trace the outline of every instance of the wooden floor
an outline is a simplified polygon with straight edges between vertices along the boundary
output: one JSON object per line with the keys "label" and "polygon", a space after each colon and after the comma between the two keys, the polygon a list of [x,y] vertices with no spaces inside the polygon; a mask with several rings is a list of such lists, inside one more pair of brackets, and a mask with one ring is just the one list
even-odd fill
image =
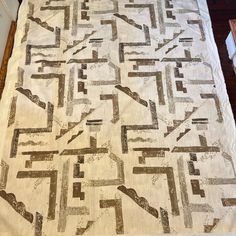
{"label": "wooden floor", "polygon": [[5,84],[5,80],[7,72],[7,68],[9,59],[11,56],[12,51],[14,42],[14,38],[16,29],[16,22],[14,21],[12,21],[8,36],[6,45],[4,53],[2,60],[2,63],[0,69],[0,100]]}
{"label": "wooden floor", "polygon": [[228,20],[231,19],[236,19],[236,0],[207,0],[210,13],[211,17],[214,34],[216,42],[219,52],[222,67],[225,78],[225,80],[229,97],[233,111],[235,120],[236,120],[236,76],[234,72],[232,67],[231,62],[228,58],[227,50],[226,49],[225,40],[230,30]]}

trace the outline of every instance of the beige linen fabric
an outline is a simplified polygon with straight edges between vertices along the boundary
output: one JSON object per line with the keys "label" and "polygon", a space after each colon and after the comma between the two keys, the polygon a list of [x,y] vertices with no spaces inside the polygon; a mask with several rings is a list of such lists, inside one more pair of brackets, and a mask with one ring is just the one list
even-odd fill
{"label": "beige linen fabric", "polygon": [[212,32],[206,0],[45,0],[24,0],[20,9],[13,55],[9,64],[6,85],[1,103],[0,125],[1,129],[0,142],[1,171],[0,178],[0,235],[14,236],[107,235],[123,234],[130,235],[153,235],[166,233],[184,235],[196,235],[212,233],[216,235],[234,235],[235,229],[236,185],[235,156],[235,125],[225,86],[218,55]]}

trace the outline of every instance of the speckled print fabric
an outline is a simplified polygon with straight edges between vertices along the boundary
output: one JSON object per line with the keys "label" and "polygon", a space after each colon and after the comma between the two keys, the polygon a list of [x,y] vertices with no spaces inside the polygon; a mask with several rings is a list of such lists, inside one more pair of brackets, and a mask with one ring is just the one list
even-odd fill
{"label": "speckled print fabric", "polygon": [[9,65],[6,85],[1,103],[0,132],[0,236],[46,236],[109,235],[121,234],[132,235],[146,235],[169,234],[190,235],[211,234],[228,235],[236,231],[236,174],[235,165],[236,141],[235,126],[214,41],[206,0],[26,0],[21,4],[13,54]]}

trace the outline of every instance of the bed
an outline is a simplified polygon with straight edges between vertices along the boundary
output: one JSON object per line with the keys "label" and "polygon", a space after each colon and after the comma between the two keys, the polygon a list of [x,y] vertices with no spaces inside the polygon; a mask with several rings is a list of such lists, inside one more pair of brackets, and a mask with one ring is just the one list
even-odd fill
{"label": "bed", "polygon": [[204,0],[43,0],[24,0],[19,11],[13,54],[9,62],[6,83],[0,106],[0,156],[1,160],[0,177],[0,236],[114,235],[118,234],[135,235],[160,235],[164,234],[193,235],[207,234],[222,235],[235,235],[236,229],[236,175],[235,164],[236,142],[235,124],[228,97],[212,30],[207,4]]}

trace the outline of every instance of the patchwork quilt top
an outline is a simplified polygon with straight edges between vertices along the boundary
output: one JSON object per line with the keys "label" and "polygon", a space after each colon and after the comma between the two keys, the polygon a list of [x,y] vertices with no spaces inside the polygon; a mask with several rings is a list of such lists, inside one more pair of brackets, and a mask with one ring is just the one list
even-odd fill
{"label": "patchwork quilt top", "polygon": [[216,233],[236,232],[236,171],[235,166],[236,140],[235,125],[225,86],[218,55],[212,32],[206,0],[23,0],[20,10],[13,54],[9,64],[6,85],[1,103],[0,132],[0,236],[57,236],[126,234],[130,235]]}

